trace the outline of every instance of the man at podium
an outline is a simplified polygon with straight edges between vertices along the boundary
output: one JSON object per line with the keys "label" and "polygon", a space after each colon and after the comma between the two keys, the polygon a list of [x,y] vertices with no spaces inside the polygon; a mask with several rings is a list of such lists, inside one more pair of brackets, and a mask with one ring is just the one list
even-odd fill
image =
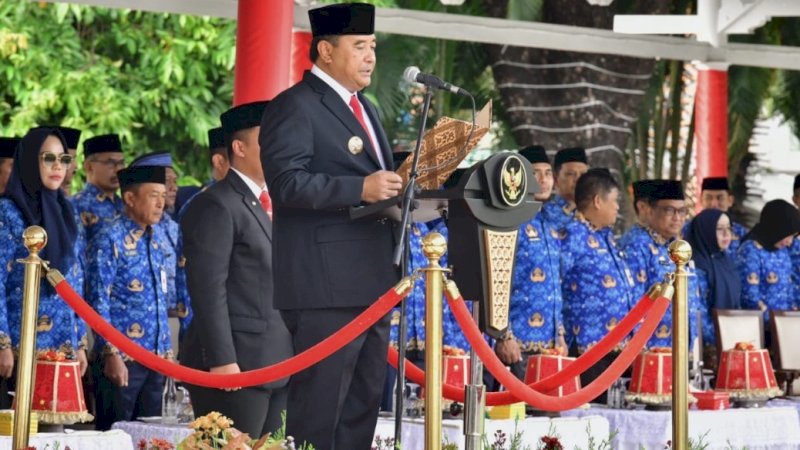
{"label": "man at podium", "polygon": [[[301,82],[277,96],[265,109],[260,132],[261,160],[274,207],[273,260],[275,287],[274,306],[280,310],[292,337],[296,352],[300,353],[342,328],[397,282],[399,273],[392,266],[394,238],[392,222],[375,217],[351,221],[348,207],[384,200],[400,194],[402,180],[394,171],[390,147],[374,106],[359,92],[370,84],[375,65],[374,6],[355,3],[330,5],[308,11],[313,38],[309,57],[315,64]],[[388,315],[359,337],[330,357],[291,377],[287,413],[287,434],[314,445],[317,450],[369,449],[373,437],[385,374],[389,327]]]}

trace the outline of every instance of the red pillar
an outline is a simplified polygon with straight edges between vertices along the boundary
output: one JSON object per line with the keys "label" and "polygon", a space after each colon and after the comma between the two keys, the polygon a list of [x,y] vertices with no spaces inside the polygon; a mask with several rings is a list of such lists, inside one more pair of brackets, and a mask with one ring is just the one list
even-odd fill
{"label": "red pillar", "polygon": [[293,0],[238,0],[235,77],[234,88],[234,106],[255,101],[271,99],[289,86],[289,78],[294,4]]}
{"label": "red pillar", "polygon": [[705,177],[728,177],[727,147],[728,143],[728,65],[723,63],[698,64],[698,76],[695,103],[695,143],[697,190],[697,200],[696,204],[699,212],[700,204],[700,184]]}
{"label": "red pillar", "polygon": [[290,77],[290,85],[293,85],[302,80],[303,72],[311,69],[312,63],[309,58],[309,52],[312,39],[312,34],[308,31],[294,30],[292,36],[291,66]]}

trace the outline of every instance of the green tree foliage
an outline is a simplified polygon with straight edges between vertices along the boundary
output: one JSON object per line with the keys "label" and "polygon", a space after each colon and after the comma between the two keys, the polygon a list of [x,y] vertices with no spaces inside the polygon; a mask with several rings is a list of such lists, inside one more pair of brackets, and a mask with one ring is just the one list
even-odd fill
{"label": "green tree foliage", "polygon": [[83,138],[105,133],[119,133],[122,137],[128,159],[153,150],[172,151],[179,174],[184,175],[183,183],[195,183],[208,177],[207,130],[218,125],[219,114],[231,105],[235,51],[235,21],[183,15],[155,14],[124,10],[12,0],[0,2],[0,135],[19,135],[36,124],[62,124],[84,130]]}

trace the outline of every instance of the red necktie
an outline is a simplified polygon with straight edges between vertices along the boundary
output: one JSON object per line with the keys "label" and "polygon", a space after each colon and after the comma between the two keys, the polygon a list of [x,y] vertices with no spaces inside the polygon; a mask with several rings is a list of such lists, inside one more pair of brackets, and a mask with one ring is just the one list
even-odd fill
{"label": "red necktie", "polygon": [[259,197],[259,200],[264,210],[268,215],[271,220],[272,218],[272,209],[271,200],[267,191],[262,191]]}
{"label": "red necktie", "polygon": [[[364,130],[369,138],[373,148],[376,153],[379,148],[373,140],[363,114],[363,111],[360,103],[355,94],[350,97],[349,107],[350,105],[356,118],[361,125]],[[377,159],[380,163],[382,159],[376,156]]]}

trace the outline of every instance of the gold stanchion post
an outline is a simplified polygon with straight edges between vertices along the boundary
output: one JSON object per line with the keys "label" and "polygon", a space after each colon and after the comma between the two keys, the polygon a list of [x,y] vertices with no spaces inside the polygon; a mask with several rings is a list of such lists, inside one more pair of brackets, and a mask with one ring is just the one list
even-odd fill
{"label": "gold stanchion post", "polygon": [[431,233],[423,237],[422,242],[423,253],[429,261],[429,265],[424,269],[426,274],[425,361],[426,374],[425,383],[425,450],[440,450],[442,442],[442,388],[441,384],[442,376],[441,362],[442,356],[442,318],[443,306],[442,302],[444,281],[443,274],[444,270],[439,263],[440,258],[446,253],[447,247],[446,239],[440,233]]}
{"label": "gold stanchion post", "polygon": [[44,229],[38,226],[27,227],[23,234],[23,243],[30,253],[28,257],[17,262],[25,264],[24,279],[23,303],[18,362],[17,368],[16,404],[12,442],[12,449],[21,450],[29,446],[30,417],[33,387],[33,381],[35,377],[36,324],[38,311],[39,289],[41,281],[42,261],[38,254],[45,246],[47,242],[47,235]]}
{"label": "gold stanchion post", "polygon": [[685,241],[677,240],[670,245],[669,250],[670,258],[676,265],[674,284],[675,292],[672,304],[673,356],[672,379],[672,448],[676,450],[688,450],[689,446],[688,437],[688,358],[689,354],[688,311],[688,277],[685,266],[690,261],[692,254],[691,246]]}

